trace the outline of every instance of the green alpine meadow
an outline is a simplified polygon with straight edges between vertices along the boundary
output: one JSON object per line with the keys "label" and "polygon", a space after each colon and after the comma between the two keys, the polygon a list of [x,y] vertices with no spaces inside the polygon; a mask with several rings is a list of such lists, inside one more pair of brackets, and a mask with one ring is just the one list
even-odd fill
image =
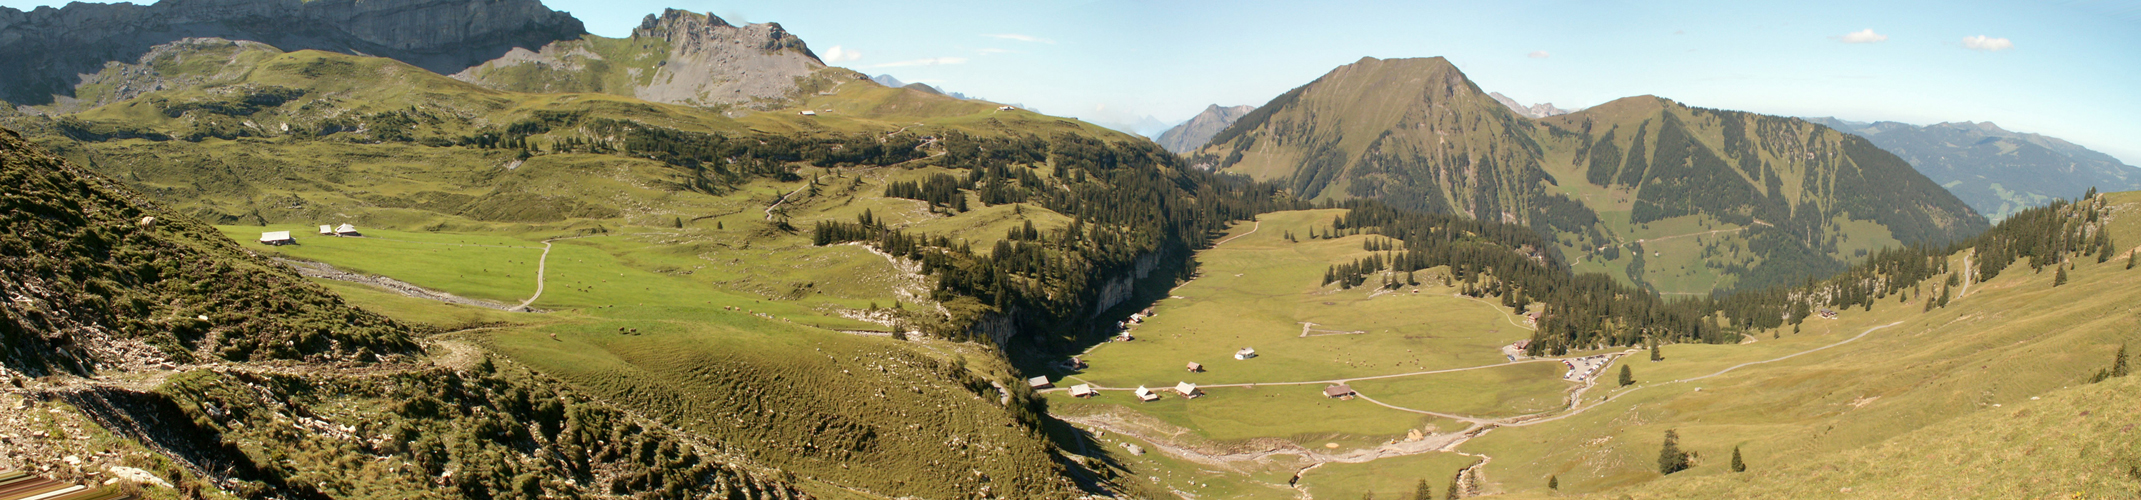
{"label": "green alpine meadow", "polygon": [[892,2],[610,3],[572,0],[162,0],[147,4],[9,0],[0,13],[0,500],[229,499],[783,499],[2129,498],[2141,494],[2141,384],[2129,355],[2141,345],[2141,202],[2131,90],[2141,83],[2133,7],[1996,3],[1941,21],[1895,5],[1513,5],[1422,2],[927,5]]}

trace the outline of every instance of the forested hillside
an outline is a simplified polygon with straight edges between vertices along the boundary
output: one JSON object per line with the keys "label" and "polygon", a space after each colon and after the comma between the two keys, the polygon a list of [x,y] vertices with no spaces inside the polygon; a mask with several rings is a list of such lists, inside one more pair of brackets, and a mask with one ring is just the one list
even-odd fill
{"label": "forested hillside", "polygon": [[[1523,312],[1540,303],[1538,327],[1529,351],[1556,355],[1590,346],[1635,346],[1657,341],[1736,342],[1746,336],[1799,325],[1823,310],[1871,308],[1874,302],[1892,296],[1925,302],[1928,308],[1945,307],[1945,297],[1965,281],[1989,281],[2019,261],[2036,270],[2085,257],[2103,263],[2121,252],[2106,229],[2109,204],[2093,191],[2081,201],[2027,210],[1976,236],[1955,243],[1883,249],[1842,272],[1824,278],[1697,299],[1667,299],[1653,292],[1632,288],[1595,273],[1576,273],[1552,254],[1542,254],[1543,239],[1523,226],[1478,221],[1462,217],[1404,211],[1373,201],[1349,201],[1347,214],[1336,219],[1329,229],[1310,233],[1311,238],[1364,234],[1386,235],[1399,242],[1368,247],[1378,253],[1358,262],[1331,266],[1324,284],[1337,283],[1346,288],[1374,283],[1390,289],[1419,284],[1414,272],[1445,265],[1466,295],[1499,298],[1502,305]],[[1974,257],[1972,269],[1949,269],[1948,256],[1966,252]]]}
{"label": "forested hillside", "polygon": [[[1694,293],[1775,285],[1830,273],[1884,245],[1947,242],[1986,228],[1984,219],[1901,161],[1856,137],[1793,119],[1697,108],[1649,96],[1622,99],[1579,112],[1535,120],[1520,117],[1486,95],[1444,59],[1370,60],[1341,67],[1270,102],[1219,133],[1192,161],[1284,184],[1300,197],[1324,200],[1375,198],[1397,208],[1530,225],[1549,236],[1560,254],[1580,268],[1607,272],[1627,283],[1669,292]],[[1677,240],[1670,246],[1646,245],[1655,240]]]}

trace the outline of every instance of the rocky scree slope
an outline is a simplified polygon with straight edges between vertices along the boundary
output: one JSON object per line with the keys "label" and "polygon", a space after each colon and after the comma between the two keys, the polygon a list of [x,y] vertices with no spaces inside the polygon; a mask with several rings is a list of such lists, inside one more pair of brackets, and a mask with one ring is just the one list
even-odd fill
{"label": "rocky scree slope", "polygon": [[63,8],[40,7],[27,12],[0,7],[0,98],[18,104],[41,105],[70,99],[81,75],[98,73],[108,62],[133,62],[155,46],[189,38],[208,37],[261,42],[292,51],[311,49],[394,58],[437,73],[450,74],[500,56],[517,47],[541,47],[553,41],[575,39],[586,33],[581,22],[567,14],[549,9],[536,0],[166,0],[151,5],[72,3]]}

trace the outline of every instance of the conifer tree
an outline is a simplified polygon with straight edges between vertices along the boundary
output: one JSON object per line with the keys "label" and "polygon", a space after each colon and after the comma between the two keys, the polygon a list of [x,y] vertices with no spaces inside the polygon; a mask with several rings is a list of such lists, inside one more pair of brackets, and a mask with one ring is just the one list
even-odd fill
{"label": "conifer tree", "polygon": [[1434,500],[1432,489],[1426,480],[1423,478],[1418,480],[1416,487],[1412,496],[1412,500]]}
{"label": "conifer tree", "polygon": [[1558,477],[1554,475],[1550,475],[1547,483],[1547,487],[1552,490],[1558,490]]}
{"label": "conifer tree", "polygon": [[2056,287],[2061,286],[2067,283],[2068,279],[2065,266],[2059,266],[2056,271],[2053,286]]}
{"label": "conifer tree", "polygon": [[1620,371],[1618,379],[1619,385],[1624,387],[1632,384],[1634,380],[1630,366],[1623,364]]}
{"label": "conifer tree", "polygon": [[1460,488],[1460,482],[1462,473],[1461,469],[1455,478],[1454,476],[1446,490],[1445,499],[1450,500],[1456,500],[1462,498],[1462,492]]}
{"label": "conifer tree", "polygon": [[1663,360],[1662,351],[1654,339],[1649,340],[1650,360],[1655,362]]}
{"label": "conifer tree", "polygon": [[1677,443],[1678,437],[1675,430],[1666,430],[1658,462],[1660,474],[1672,474],[1689,468],[1689,457],[1687,453],[1679,449]]}
{"label": "conifer tree", "polygon": [[2120,348],[2116,353],[2114,363],[2111,369],[2110,377],[2121,377],[2126,376],[2129,372],[2127,350],[2126,345],[2122,344]]}
{"label": "conifer tree", "polygon": [[1745,472],[1746,468],[1745,464],[1742,458],[1741,452],[1739,447],[1735,446],[1731,462],[1731,470],[1734,472]]}
{"label": "conifer tree", "polygon": [[1947,286],[1943,286],[1941,295],[1938,299],[1937,303],[1938,307],[1945,308],[1951,300],[1951,289]]}

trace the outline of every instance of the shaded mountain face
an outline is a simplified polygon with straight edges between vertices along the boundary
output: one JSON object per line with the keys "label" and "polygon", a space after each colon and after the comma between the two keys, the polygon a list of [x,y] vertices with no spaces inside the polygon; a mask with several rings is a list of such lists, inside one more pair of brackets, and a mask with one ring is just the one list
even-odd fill
{"label": "shaded mountain face", "polygon": [[[837,83],[808,79],[827,67],[804,42],[775,23],[732,25],[713,15],[669,9],[659,16],[649,14],[629,38],[615,39],[591,35],[541,46],[539,53],[519,48],[497,59],[452,75],[458,79],[497,90],[540,93],[595,92],[634,97],[653,102],[702,106],[735,105],[778,105],[803,92],[818,92]],[[863,79],[861,75],[839,69],[847,79]]]}
{"label": "shaded mountain face", "polygon": [[18,104],[41,105],[70,99],[81,75],[98,73],[109,62],[131,63],[156,46],[189,38],[211,37],[262,42],[290,51],[310,49],[388,57],[446,75],[498,57],[517,47],[541,47],[554,41],[574,39],[586,34],[581,22],[565,13],[552,10],[533,0],[168,0],[151,5],[72,3],[63,8],[40,7],[28,12],[0,7],[0,98]]}
{"label": "shaded mountain face", "polygon": [[1523,117],[1481,90],[1442,58],[1386,60],[1364,58],[1280,96],[1218,133],[1191,161],[1286,184],[1298,196],[1323,200],[1373,197],[1404,208],[1526,224],[1548,233],[1579,270],[1604,271],[1669,292],[1702,293],[1741,286],[1778,284],[1835,271],[1867,251],[1898,243],[1947,241],[1977,233],[1989,226],[1984,218],[1898,158],[1858,137],[1796,119],[1691,107],[1652,96],[1626,98],[1574,113],[1536,120]]}
{"label": "shaded mountain face", "polygon": [[1530,118],[1543,118],[1570,113],[1574,111],[1559,108],[1550,103],[1538,103],[1527,106],[1520,103],[1514,99],[1498,92],[1492,92],[1489,96],[1518,114]]}
{"label": "shaded mountain face", "polygon": [[1811,121],[1867,138],[1879,147],[1898,156],[1980,212],[1998,221],[2026,208],[2048,205],[2053,199],[2079,199],[2091,186],[2104,191],[2141,190],[2141,170],[2102,153],[2053,137],[2008,131],[1988,122],[1980,123],[1962,122],[1917,126],[1895,122],[1852,122],[1831,118],[1806,118]]}
{"label": "shaded mountain face", "polygon": [[1213,136],[1245,115],[1254,110],[1254,106],[1243,105],[1224,108],[1214,104],[1188,121],[1167,130],[1158,136],[1157,141],[1160,145],[1168,150],[1179,154],[1194,151],[1204,145]]}

